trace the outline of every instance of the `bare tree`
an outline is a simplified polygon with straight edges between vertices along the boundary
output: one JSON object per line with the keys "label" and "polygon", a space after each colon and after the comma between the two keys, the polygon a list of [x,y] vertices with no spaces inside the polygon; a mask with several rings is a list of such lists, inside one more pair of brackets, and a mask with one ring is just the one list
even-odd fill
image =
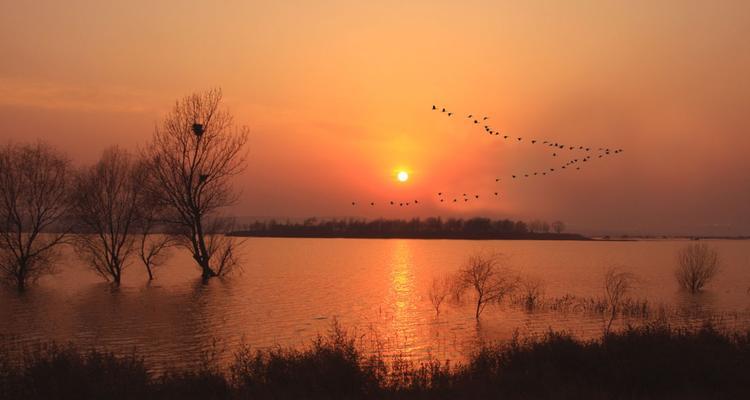
{"label": "bare tree", "polygon": [[173,233],[168,231],[161,223],[163,210],[159,209],[158,204],[149,200],[145,200],[147,205],[143,211],[139,223],[139,228],[140,232],[138,244],[138,254],[147,271],[150,280],[154,280],[154,269],[164,264],[169,255],[169,249],[178,244],[178,239]]}
{"label": "bare tree", "polygon": [[564,229],[566,228],[564,223],[563,222],[558,220],[559,221],[554,221],[551,225],[553,231],[558,234],[559,234],[566,230]]}
{"label": "bare tree", "polygon": [[137,161],[126,151],[114,147],[104,151],[100,160],[94,165],[80,171],[75,180],[73,200],[75,216],[84,230],[73,241],[80,254],[98,274],[117,285],[120,284],[123,270],[128,264],[129,258],[137,250],[135,234],[141,217],[140,212],[148,208],[145,202],[145,191],[142,186],[145,176],[145,166]]}
{"label": "bare tree", "polygon": [[511,293],[518,285],[518,278],[510,272],[508,268],[501,266],[499,256],[472,255],[458,274],[459,287],[462,291],[470,288],[474,292],[476,301],[475,317],[477,320],[488,303],[499,302],[507,295]]}
{"label": "bare tree", "polygon": [[693,293],[698,292],[718,274],[720,265],[718,252],[704,243],[691,243],[680,250],[677,255],[678,265],[675,274],[678,282],[681,287]]}
{"label": "bare tree", "polygon": [[45,273],[52,272],[54,263],[58,256],[57,247],[62,243],[70,228],[66,217],[69,205],[69,162],[64,156],[45,144],[38,143],[27,145],[7,145],[0,150],[0,273],[3,279],[16,285],[19,290],[24,290],[28,283],[34,281]]}
{"label": "bare tree", "polygon": [[201,270],[204,280],[230,271],[237,263],[234,239],[224,236],[228,224],[216,215],[220,209],[234,203],[236,196],[231,187],[231,179],[244,170],[245,154],[243,150],[248,134],[247,127],[235,127],[231,114],[221,106],[222,93],[218,88],[201,93],[196,93],[179,100],[154,133],[152,141],[144,152],[150,166],[150,189],[168,211],[167,221],[176,227],[181,236],[180,244],[189,250]]}
{"label": "bare tree", "polygon": [[620,310],[620,307],[626,296],[633,286],[635,282],[635,275],[622,271],[616,267],[611,267],[606,272],[604,278],[604,292],[610,312],[610,317],[604,333],[609,333],[612,324],[617,314]]}
{"label": "bare tree", "polygon": [[444,301],[451,293],[453,286],[453,277],[446,275],[439,278],[434,278],[428,292],[428,296],[435,310],[437,317],[440,313],[440,308]]}

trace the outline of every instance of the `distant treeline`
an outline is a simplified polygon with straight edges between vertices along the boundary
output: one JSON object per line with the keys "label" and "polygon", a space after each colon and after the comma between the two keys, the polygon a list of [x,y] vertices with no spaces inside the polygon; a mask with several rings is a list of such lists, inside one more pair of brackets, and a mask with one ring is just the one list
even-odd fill
{"label": "distant treeline", "polygon": [[[310,218],[301,223],[286,222],[282,223],[275,220],[259,221],[245,225],[243,229],[229,233],[235,236],[271,237],[367,238],[404,238],[447,239],[528,239],[589,240],[582,235],[562,232],[564,225],[560,222],[549,224],[539,221],[525,222],[506,219],[494,220],[487,218],[475,218],[465,219],[432,217],[424,219],[416,218],[407,220],[399,219],[377,219],[368,221],[359,219],[341,219],[321,220]],[[554,232],[550,232],[550,226],[555,226]]]}

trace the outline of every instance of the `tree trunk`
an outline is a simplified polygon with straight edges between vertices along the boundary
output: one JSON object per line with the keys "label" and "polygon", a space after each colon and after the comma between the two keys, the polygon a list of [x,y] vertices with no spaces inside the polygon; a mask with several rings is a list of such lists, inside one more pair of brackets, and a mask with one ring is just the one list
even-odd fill
{"label": "tree trunk", "polygon": [[25,256],[24,258],[21,262],[18,268],[18,272],[16,274],[17,288],[19,292],[23,292],[26,288],[26,271]]}
{"label": "tree trunk", "polygon": [[208,266],[206,261],[206,263],[201,263],[202,271],[202,278],[204,282],[209,280],[210,278],[218,276],[215,271]]}

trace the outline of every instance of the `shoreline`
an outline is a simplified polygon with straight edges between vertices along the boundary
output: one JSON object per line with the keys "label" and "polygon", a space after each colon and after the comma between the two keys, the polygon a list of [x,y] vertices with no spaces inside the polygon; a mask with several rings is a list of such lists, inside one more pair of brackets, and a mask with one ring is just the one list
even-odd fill
{"label": "shoreline", "polygon": [[310,238],[333,239],[414,239],[437,240],[533,240],[556,241],[600,241],[600,239],[595,239],[578,234],[566,233],[557,234],[553,233],[525,234],[480,234],[446,233],[442,232],[438,233],[394,234],[372,233],[334,233],[314,232],[310,233],[292,232],[264,232],[242,231],[227,232],[227,236],[236,237],[279,238]]}

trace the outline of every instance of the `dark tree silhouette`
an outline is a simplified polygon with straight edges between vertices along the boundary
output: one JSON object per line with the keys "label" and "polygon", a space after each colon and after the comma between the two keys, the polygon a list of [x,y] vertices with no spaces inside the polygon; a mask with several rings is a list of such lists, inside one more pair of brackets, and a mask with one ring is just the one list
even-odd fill
{"label": "dark tree silhouette", "polygon": [[455,287],[462,292],[468,289],[474,292],[476,302],[475,317],[478,320],[486,305],[495,302],[500,302],[504,297],[512,292],[518,286],[518,277],[501,265],[499,257],[495,256],[474,255],[470,257],[464,267],[458,272],[457,281],[460,284]]}
{"label": "dark tree silhouette", "polygon": [[677,257],[678,265],[675,273],[678,283],[682,288],[694,293],[698,292],[718,274],[719,270],[719,259],[718,252],[713,248],[704,243],[692,243],[679,250]]}
{"label": "dark tree silhouette", "polygon": [[553,231],[558,234],[559,234],[566,230],[564,229],[566,228],[564,223],[563,222],[558,220],[559,221],[554,221],[551,225]]}
{"label": "dark tree silhouette", "polygon": [[145,199],[146,206],[140,214],[139,227],[138,254],[147,271],[150,280],[154,280],[154,269],[164,264],[169,255],[169,249],[179,243],[179,239],[174,233],[169,231],[167,226],[162,223],[164,215],[164,211],[155,200],[149,196]]}
{"label": "dark tree silhouette", "polygon": [[626,296],[633,286],[636,280],[635,275],[623,271],[617,267],[611,267],[605,272],[604,281],[604,293],[610,313],[609,321],[605,329],[605,334],[609,334],[613,322],[617,315]]}
{"label": "dark tree silhouette", "polygon": [[[530,238],[555,239],[561,236],[544,233],[531,233],[527,231],[526,224],[520,221],[516,222],[507,219],[501,220],[492,220],[485,218],[458,219],[452,218],[445,220],[433,217],[424,219],[414,218],[409,220],[387,219],[364,220],[360,219],[320,219],[308,218],[302,223],[279,223],[275,220],[259,221],[244,225],[241,230],[230,233],[237,236],[321,237],[404,237],[427,238],[504,238],[513,239]],[[572,239],[586,239],[579,235],[567,234],[566,237]]]}
{"label": "dark tree silhouette", "polygon": [[428,297],[435,310],[437,317],[440,313],[440,309],[445,299],[449,296],[454,285],[454,278],[449,275],[438,278],[434,278],[428,292]]}
{"label": "dark tree silhouette", "polygon": [[58,255],[57,248],[64,240],[70,228],[69,223],[65,220],[69,207],[69,162],[65,157],[47,145],[40,143],[26,145],[7,145],[0,150],[0,273],[3,279],[16,285],[21,290],[44,274],[52,271],[54,262]]}
{"label": "dark tree silhouette", "polygon": [[173,225],[180,234],[180,244],[189,250],[201,270],[204,280],[230,271],[237,263],[234,240],[224,235],[231,224],[216,214],[220,209],[232,204],[237,198],[231,187],[231,179],[243,171],[245,158],[244,146],[247,141],[248,131],[246,127],[235,127],[231,114],[221,106],[222,92],[218,89],[190,95],[178,101],[155,132],[152,141],[144,151],[150,170],[149,189],[167,211],[165,221]]}
{"label": "dark tree silhouette", "polygon": [[83,230],[80,234],[76,235],[73,242],[79,253],[98,274],[117,285],[120,284],[123,270],[128,264],[129,259],[138,248],[135,234],[141,219],[141,212],[149,208],[142,184],[145,178],[146,169],[144,164],[137,161],[126,151],[114,147],[104,151],[100,160],[94,165],[79,171],[75,180],[73,198],[73,211]]}

